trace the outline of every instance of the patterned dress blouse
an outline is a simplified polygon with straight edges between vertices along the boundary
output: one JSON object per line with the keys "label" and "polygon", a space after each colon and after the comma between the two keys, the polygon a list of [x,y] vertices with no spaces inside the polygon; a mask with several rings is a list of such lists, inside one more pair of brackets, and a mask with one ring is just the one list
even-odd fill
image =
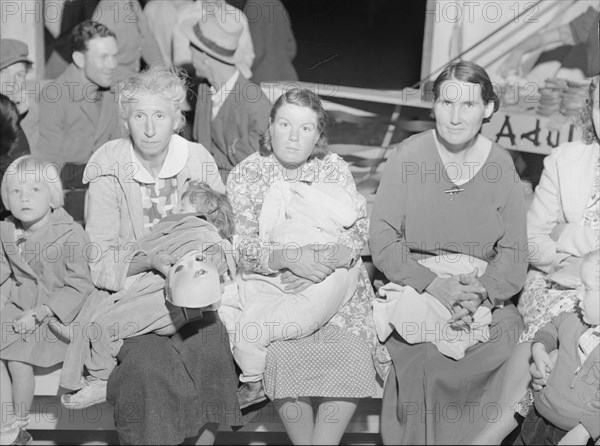
{"label": "patterned dress blouse", "polygon": [[[285,175],[273,155],[265,156],[255,153],[236,166],[229,176],[227,185],[228,195],[235,215],[236,231],[234,241],[239,257],[239,266],[245,270],[265,274],[277,273],[268,266],[269,257],[274,247],[262,241],[259,236],[259,218],[264,198],[271,185],[277,180],[306,182],[311,184],[318,181],[325,182],[334,182],[343,186],[353,198],[359,217],[352,227],[343,232],[338,242],[351,249],[353,259],[359,256],[366,244],[369,227],[365,198],[358,193],[351,173],[346,162],[336,154],[330,153],[322,160],[316,158],[307,162],[293,178]],[[357,291],[351,300],[334,316],[330,322],[351,332],[371,342],[375,340],[370,308],[374,294],[366,269],[362,267]]]}

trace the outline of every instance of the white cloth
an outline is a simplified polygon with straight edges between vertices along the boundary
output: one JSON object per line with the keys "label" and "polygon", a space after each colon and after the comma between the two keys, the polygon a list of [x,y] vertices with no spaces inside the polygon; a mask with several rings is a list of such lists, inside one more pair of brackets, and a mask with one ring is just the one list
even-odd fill
{"label": "white cloth", "polygon": [[[350,268],[338,268],[323,281],[312,285],[302,292],[291,294],[284,291],[285,285],[281,281],[281,273],[269,276],[250,272],[245,272],[237,278],[239,289],[239,306],[241,313],[223,307],[232,305],[228,298],[220,310],[232,341],[234,357],[242,371],[241,381],[257,381],[261,378],[265,368],[267,347],[274,341],[284,339],[297,339],[310,335],[326,324],[354,294],[358,285],[361,264],[360,260]],[[296,248],[304,245],[318,243],[322,244],[336,242],[344,229],[353,225],[359,217],[349,194],[340,186],[334,183],[315,182],[311,187],[307,183],[278,181],[272,184],[265,197],[259,218],[259,229],[262,240],[266,243],[279,243],[281,249],[287,245]]]}
{"label": "white cloth", "polygon": [[352,226],[358,218],[358,213],[350,195],[344,188],[336,183],[316,182],[311,185],[300,182],[277,181],[271,185],[264,199],[259,221],[260,239],[267,243],[278,243],[284,245],[294,243],[301,246],[308,244],[318,243],[322,244],[336,242],[343,230]]}
{"label": "white cloth", "polygon": [[[527,224],[529,255],[530,264],[541,271],[548,273],[563,266],[562,263],[571,256],[581,257],[591,250],[598,249],[600,242],[599,234],[592,228],[581,224],[592,194],[595,169],[600,153],[600,148],[597,142],[587,145],[580,140],[563,144],[553,150],[544,160],[544,169],[527,214]],[[562,223],[566,223],[556,242],[551,236],[553,228]]]}
{"label": "white cloth", "polygon": [[[492,320],[491,309],[480,306],[474,315],[474,320],[469,330],[456,329],[449,324],[451,313],[445,306],[429,293],[424,292],[420,294],[412,287],[389,283],[379,289],[378,294],[386,298],[376,298],[373,307],[373,315],[377,333],[381,342],[385,341],[395,329],[409,344],[432,342],[442,354],[457,360],[463,358],[467,349],[481,342],[489,340],[489,326]],[[472,272],[477,267],[479,277],[484,273],[487,266],[485,261],[467,255],[457,254],[453,256],[440,256],[430,257],[418,262],[441,277],[448,277]]]}

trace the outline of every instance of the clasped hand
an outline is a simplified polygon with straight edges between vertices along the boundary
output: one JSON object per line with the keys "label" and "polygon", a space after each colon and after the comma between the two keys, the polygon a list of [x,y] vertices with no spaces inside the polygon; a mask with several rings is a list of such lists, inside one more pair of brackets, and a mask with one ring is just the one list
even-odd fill
{"label": "clasped hand", "polygon": [[458,275],[447,278],[436,277],[426,289],[426,291],[433,296],[452,312],[449,322],[458,328],[466,328],[470,326],[473,321],[473,316],[481,304],[487,297],[487,291],[477,278],[478,270],[476,267],[471,273]]}

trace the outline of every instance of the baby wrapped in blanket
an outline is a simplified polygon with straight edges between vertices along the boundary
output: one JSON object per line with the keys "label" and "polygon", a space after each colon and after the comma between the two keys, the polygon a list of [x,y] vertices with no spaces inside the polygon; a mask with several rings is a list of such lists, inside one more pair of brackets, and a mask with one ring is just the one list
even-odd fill
{"label": "baby wrapped in blanket", "polygon": [[[481,342],[489,340],[489,326],[492,320],[491,310],[481,305],[474,314],[471,326],[467,329],[462,329],[450,323],[451,313],[441,302],[427,292],[420,294],[410,286],[403,286],[390,282],[379,289],[378,294],[383,297],[376,299],[373,308],[373,316],[378,336],[381,342],[385,341],[395,329],[405,341],[411,344],[426,342],[432,342],[442,354],[457,360],[463,358],[467,349]],[[485,271],[488,263],[478,258],[461,254],[449,254],[445,256],[434,256],[418,261],[440,277],[447,277],[470,273],[477,267],[479,278]]]}
{"label": "baby wrapped in blanket", "polygon": [[[285,291],[285,285],[281,280],[281,272],[269,276],[245,271],[239,279],[240,305],[242,312],[238,321],[241,335],[232,339],[234,357],[242,370],[241,381],[245,383],[260,383],[265,369],[267,347],[276,340],[302,338],[310,335],[326,324],[353,295],[358,284],[360,261],[348,268],[338,268],[320,283],[313,284],[303,291],[291,294]],[[354,225],[358,218],[358,210],[349,193],[337,183],[317,182],[312,183],[279,181],[272,184],[264,199],[259,221],[259,231],[261,240],[281,249],[288,248],[291,257],[299,247],[307,245],[336,243],[344,230]],[[256,330],[249,330],[252,325]]]}

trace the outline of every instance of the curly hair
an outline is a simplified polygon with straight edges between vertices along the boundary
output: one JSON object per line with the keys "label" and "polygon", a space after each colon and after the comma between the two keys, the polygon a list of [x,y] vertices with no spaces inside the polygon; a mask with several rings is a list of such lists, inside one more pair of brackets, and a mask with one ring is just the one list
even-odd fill
{"label": "curly hair", "polygon": [[175,109],[177,125],[175,131],[178,132],[185,126],[185,117],[182,110],[186,100],[186,77],[183,70],[173,67],[171,68],[161,65],[151,67],[124,81],[119,84],[119,91],[118,100],[121,124],[126,136],[130,135],[127,123],[130,113],[130,104],[138,102],[141,96],[160,96],[173,104]]}
{"label": "curly hair", "polygon": [[197,212],[205,216],[208,222],[214,225],[218,230],[220,235],[225,239],[231,240],[235,230],[234,215],[232,207],[226,195],[213,190],[208,184],[198,181],[191,181],[189,187],[182,196],[182,200],[188,198],[191,204],[195,207]]}
{"label": "curly hair", "polygon": [[100,23],[88,19],[75,26],[71,32],[70,37],[73,52],[84,52],[88,50],[88,42],[95,38],[102,38],[111,37],[116,39],[115,33],[106,26]]}
{"label": "curly hair", "polygon": [[320,99],[317,94],[308,89],[293,88],[284,92],[277,100],[272,107],[269,120],[269,128],[262,134],[259,152],[262,156],[267,156],[272,152],[272,148],[270,131],[270,126],[274,123],[277,112],[283,105],[290,104],[309,108],[317,114],[317,130],[320,136],[311,155],[308,160],[315,158],[322,159],[329,153],[326,130],[327,122],[327,114]]}
{"label": "curly hair", "polygon": [[[597,130],[594,128],[592,114],[593,116],[594,100],[594,93],[600,82],[600,75],[596,75],[593,79],[588,90],[588,97],[586,101],[586,106],[582,108],[576,119],[576,123],[582,130],[582,139],[585,144],[593,144],[595,141],[600,142],[600,135],[597,134]],[[600,104],[596,104],[597,108]]]}

